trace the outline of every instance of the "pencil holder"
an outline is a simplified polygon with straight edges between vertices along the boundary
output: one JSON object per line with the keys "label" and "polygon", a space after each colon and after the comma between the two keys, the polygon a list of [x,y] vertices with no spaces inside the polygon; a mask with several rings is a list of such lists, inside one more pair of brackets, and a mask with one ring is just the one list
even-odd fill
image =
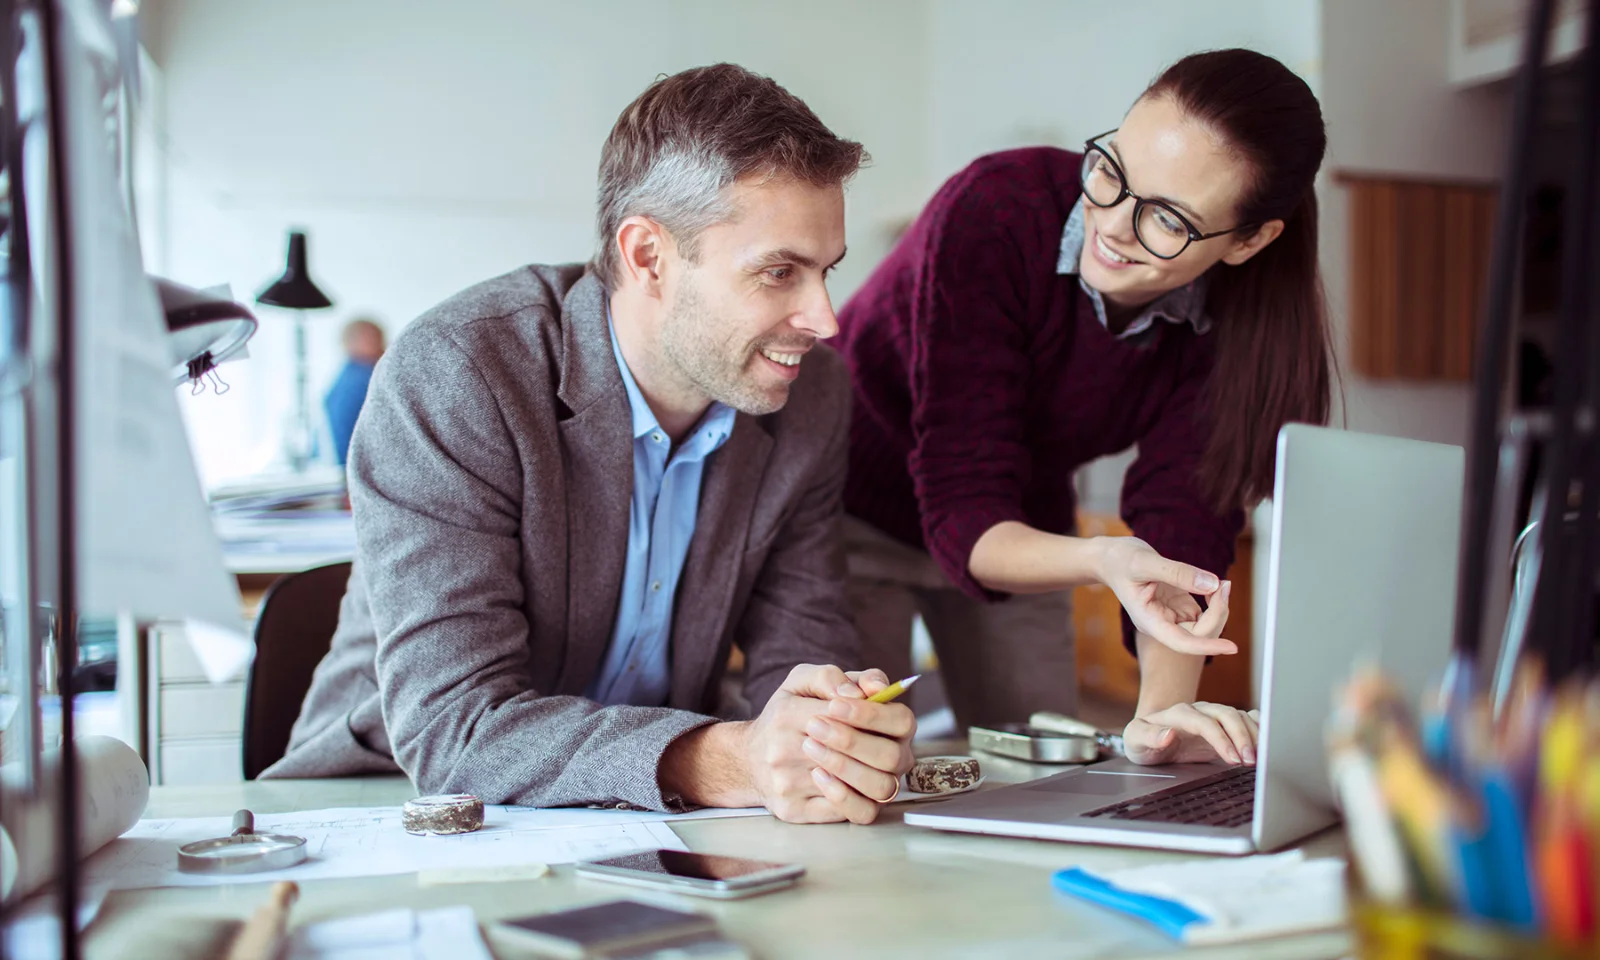
{"label": "pencil holder", "polygon": [[1416,907],[1398,908],[1375,903],[1354,894],[1351,901],[1351,919],[1357,954],[1363,960],[1571,960],[1600,957],[1600,943],[1587,946],[1565,946],[1470,918]]}

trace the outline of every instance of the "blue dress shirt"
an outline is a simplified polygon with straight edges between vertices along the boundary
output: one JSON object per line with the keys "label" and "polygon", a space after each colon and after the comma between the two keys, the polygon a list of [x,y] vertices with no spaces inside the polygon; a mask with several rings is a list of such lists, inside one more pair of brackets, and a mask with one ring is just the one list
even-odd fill
{"label": "blue dress shirt", "polygon": [[333,444],[336,461],[341,466],[345,465],[354,428],[365,399],[375,366],[371,364],[350,360],[343,367],[325,397],[324,405],[333,439]]}
{"label": "blue dress shirt", "polygon": [[715,401],[676,451],[642,395],[624,359],[612,326],[613,349],[628,397],[633,430],[634,468],[626,561],[614,632],[604,664],[587,691],[587,697],[607,705],[664,706],[670,695],[670,635],[675,593],[695,527],[705,460],[726,441],[734,426],[735,410]]}

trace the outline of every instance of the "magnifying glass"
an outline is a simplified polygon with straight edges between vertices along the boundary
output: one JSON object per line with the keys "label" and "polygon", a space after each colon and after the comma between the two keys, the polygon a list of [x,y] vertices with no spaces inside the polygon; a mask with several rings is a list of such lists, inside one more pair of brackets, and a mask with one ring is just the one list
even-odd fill
{"label": "magnifying glass", "polygon": [[248,873],[287,868],[307,859],[306,839],[300,837],[255,832],[253,813],[248,810],[238,810],[233,819],[233,831],[230,836],[193,842],[180,847],[177,853],[179,868],[183,872],[221,874]]}

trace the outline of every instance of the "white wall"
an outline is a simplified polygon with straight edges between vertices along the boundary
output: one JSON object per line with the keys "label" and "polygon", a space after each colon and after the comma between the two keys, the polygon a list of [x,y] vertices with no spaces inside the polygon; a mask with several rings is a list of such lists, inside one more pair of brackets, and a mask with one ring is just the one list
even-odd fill
{"label": "white wall", "polygon": [[[523,263],[585,260],[592,253],[594,181],[601,144],[620,110],[660,74],[727,59],[772,76],[803,99],[839,134],[864,141],[875,161],[851,186],[846,210],[850,255],[836,277],[836,298],[856,287],[889,245],[889,227],[926,197],[925,39],[917,0],[817,0],[802,11],[704,0],[612,0],[603,4],[461,0],[447,5],[406,0],[279,0],[165,0],[145,6],[147,46],[160,69],[165,101],[155,112],[166,193],[145,219],[151,268],[195,285],[229,281],[238,297],[249,299],[282,269],[287,228],[309,228],[311,274],[337,303],[314,321],[312,379],[316,404],[339,364],[338,328],[354,313],[372,312],[394,332],[415,315],[463,287]],[[291,407],[291,337],[284,313],[263,307],[250,361],[222,368],[232,392],[183,400],[207,483],[262,470],[276,453],[279,427]]]}
{"label": "white wall", "polygon": [[[768,74],[808,101],[837,132],[864,141],[875,161],[852,185],[847,206],[851,253],[833,286],[841,303],[887,249],[891,229],[914,214],[941,181],[981,153],[1033,142],[1069,146],[1116,124],[1131,101],[1166,64],[1197,49],[1245,44],[1278,57],[1307,78],[1322,99],[1331,137],[1328,166],[1467,176],[1497,172],[1505,98],[1496,92],[1450,90],[1446,76],[1449,0],[1148,0],[1118,6],[1092,0],[878,0],[821,0],[796,11],[711,0],[565,2],[317,0],[146,0],[146,43],[162,75],[145,142],[156,144],[154,169],[143,170],[145,247],[153,269],[193,284],[229,283],[246,300],[281,271],[286,229],[309,228],[312,273],[338,303],[313,324],[313,402],[337,370],[337,329],[352,315],[371,311],[392,331],[459,288],[524,262],[584,260],[591,252],[594,173],[601,142],[619,110],[660,73],[727,58]],[[281,312],[265,307],[250,361],[223,368],[231,393],[183,399],[207,483],[258,471],[272,460],[291,400],[290,326]],[[1459,442],[1465,434],[1464,387],[1379,384],[1346,377],[1349,423],[1353,428]],[[1342,344],[1346,238],[1342,190],[1324,193],[1324,269]],[[1090,469],[1087,502],[1097,509],[1114,509],[1124,459]]]}
{"label": "white wall", "polygon": [[[1324,170],[1378,171],[1450,178],[1497,179],[1502,169],[1508,131],[1509,98],[1503,86],[1457,90],[1448,78],[1450,0],[1335,0],[1322,4],[1322,102],[1329,133],[1329,156]],[[1459,444],[1466,443],[1470,414],[1469,385],[1366,380],[1353,374],[1345,363],[1345,415],[1350,429]],[[1345,189],[1327,181],[1321,191],[1321,245],[1324,276],[1342,358],[1348,355],[1348,197]]]}
{"label": "white wall", "polygon": [[929,50],[931,110],[929,155],[934,174],[941,180],[984,152],[1044,142],[1075,149],[1087,138],[1116,126],[1135,98],[1168,64],[1199,50],[1243,46],[1275,56],[1316,86],[1318,0],[1139,0],[1127,4],[1096,0],[1010,0],[1004,3],[977,3],[972,0],[935,0],[930,6]]}

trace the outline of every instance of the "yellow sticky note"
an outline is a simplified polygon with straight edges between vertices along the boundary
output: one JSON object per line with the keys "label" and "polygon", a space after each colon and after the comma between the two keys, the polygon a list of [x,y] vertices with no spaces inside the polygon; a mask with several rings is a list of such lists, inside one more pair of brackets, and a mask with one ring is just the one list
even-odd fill
{"label": "yellow sticky note", "polygon": [[523,881],[539,879],[549,874],[550,867],[542,862],[525,864],[488,867],[444,868],[417,871],[417,886],[426,887],[453,884]]}

